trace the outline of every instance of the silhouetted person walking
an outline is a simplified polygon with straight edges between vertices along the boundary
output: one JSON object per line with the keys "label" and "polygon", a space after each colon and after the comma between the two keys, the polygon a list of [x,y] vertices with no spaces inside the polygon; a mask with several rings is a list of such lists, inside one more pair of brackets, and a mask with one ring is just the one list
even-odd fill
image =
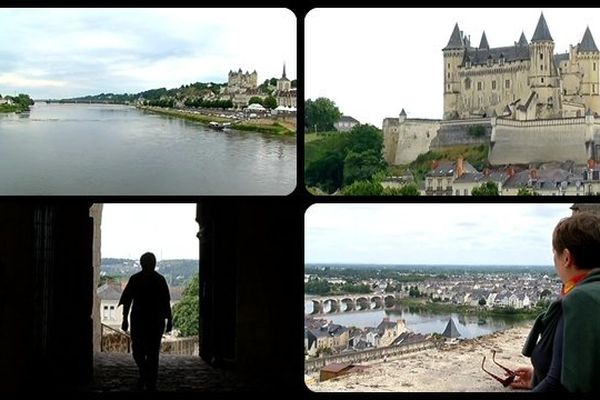
{"label": "silhouetted person walking", "polygon": [[155,271],[156,259],[153,253],[147,252],[141,256],[140,260],[142,271],[131,276],[122,294],[119,304],[123,304],[123,317],[122,330],[127,331],[129,327],[128,317],[130,308],[133,302],[131,313],[131,333],[133,357],[139,369],[140,375],[137,388],[142,389],[144,384],[148,390],[155,390],[158,372],[159,353],[162,335],[165,331],[165,319],[166,321],[166,332],[170,332],[172,328],[172,317],[170,305],[170,297],[168,285],[164,277]]}

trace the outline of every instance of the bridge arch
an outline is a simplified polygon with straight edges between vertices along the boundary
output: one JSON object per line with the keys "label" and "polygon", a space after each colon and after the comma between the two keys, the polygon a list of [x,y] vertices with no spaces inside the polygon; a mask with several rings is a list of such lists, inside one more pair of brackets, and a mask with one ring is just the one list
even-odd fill
{"label": "bridge arch", "polygon": [[346,306],[344,307],[340,307],[340,311],[343,312],[347,312],[354,311],[355,309],[355,303],[354,299],[350,298],[345,298],[341,300],[342,305]]}
{"label": "bridge arch", "polygon": [[371,298],[371,309],[377,310],[382,309],[384,308],[384,304],[383,300],[381,296],[375,296]]}

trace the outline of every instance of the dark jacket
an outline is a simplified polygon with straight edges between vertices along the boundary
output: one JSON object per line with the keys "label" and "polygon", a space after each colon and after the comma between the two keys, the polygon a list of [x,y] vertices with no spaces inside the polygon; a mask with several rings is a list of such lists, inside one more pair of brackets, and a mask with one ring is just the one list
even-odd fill
{"label": "dark jacket", "polygon": [[564,325],[563,360],[561,382],[570,392],[600,392],[600,269],[592,272],[573,289],[563,300]]}
{"label": "dark jacket", "polygon": [[538,316],[524,346],[522,353],[526,356],[531,357],[534,368],[534,390],[567,390],[571,392],[587,392],[600,391],[600,382],[598,376],[600,369],[600,284],[600,270],[592,272],[573,289],[567,296],[552,303],[546,312]]}
{"label": "dark jacket", "polygon": [[170,299],[170,295],[168,286],[164,277],[155,271],[149,272],[142,271],[131,276],[122,294],[119,304],[123,304],[127,309],[132,302],[131,311],[131,319],[132,325],[139,323],[164,323],[164,319],[171,318]]}

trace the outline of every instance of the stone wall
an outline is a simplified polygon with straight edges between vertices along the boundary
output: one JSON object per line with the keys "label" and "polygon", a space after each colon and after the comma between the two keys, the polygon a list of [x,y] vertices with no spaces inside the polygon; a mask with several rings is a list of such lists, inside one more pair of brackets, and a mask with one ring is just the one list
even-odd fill
{"label": "stone wall", "polygon": [[429,339],[418,342],[401,345],[375,348],[362,351],[311,359],[305,361],[305,373],[314,372],[329,364],[336,363],[359,363],[377,359],[381,359],[387,356],[396,356],[413,352],[434,348],[437,344],[433,340]]}
{"label": "stone wall", "polygon": [[413,161],[421,154],[425,153],[429,150],[432,140],[436,137],[440,124],[440,120],[409,119],[401,121],[397,118],[386,118],[383,123],[384,149],[384,157],[387,163],[391,165],[396,165],[407,164]]}
{"label": "stone wall", "polygon": [[[432,150],[450,146],[471,145],[489,144],[492,131],[492,127],[490,122],[490,118],[483,118],[481,119],[475,119],[460,121],[444,121],[440,124],[440,128],[437,135],[431,143],[430,148]],[[483,126],[485,130],[484,136],[474,136],[473,134],[469,133],[471,129],[478,126]]]}
{"label": "stone wall", "polygon": [[579,164],[585,164],[592,155],[591,149],[585,144],[592,140],[599,130],[600,126],[595,124],[592,117],[579,118],[527,121],[517,121],[498,119],[492,122],[493,130],[491,139],[492,143],[489,160],[492,165],[522,164],[538,162],[565,161],[569,160]]}
{"label": "stone wall", "polygon": [[[93,220],[93,259],[92,263],[93,273],[93,287],[97,288],[99,283],[101,262],[101,220],[103,205],[101,204],[94,204],[90,209],[90,216]],[[100,302],[95,290],[93,293],[93,306],[92,310],[93,330],[93,352],[100,352],[101,342],[101,331]]]}

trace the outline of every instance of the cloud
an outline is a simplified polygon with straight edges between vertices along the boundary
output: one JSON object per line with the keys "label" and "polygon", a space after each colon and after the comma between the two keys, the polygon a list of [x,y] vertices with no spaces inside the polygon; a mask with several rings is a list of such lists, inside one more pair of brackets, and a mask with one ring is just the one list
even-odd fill
{"label": "cloud", "polygon": [[268,78],[280,76],[283,62],[286,62],[288,76],[293,79],[296,75],[296,18],[290,11],[285,9],[130,9],[33,9],[0,9],[0,24],[2,31],[0,38],[0,72],[18,74],[28,79],[34,78],[24,71],[38,71],[37,78],[53,81],[65,81],[60,90],[36,90],[37,96],[43,98],[71,97],[104,92],[136,92],[162,87],[172,88],[199,81],[211,81],[226,82],[229,69],[257,70],[261,82]]}
{"label": "cloud", "polygon": [[0,75],[0,84],[10,87],[19,88],[29,87],[38,88],[61,87],[65,86],[68,83],[64,81],[44,79],[39,79],[28,77],[14,73],[5,73]]}

